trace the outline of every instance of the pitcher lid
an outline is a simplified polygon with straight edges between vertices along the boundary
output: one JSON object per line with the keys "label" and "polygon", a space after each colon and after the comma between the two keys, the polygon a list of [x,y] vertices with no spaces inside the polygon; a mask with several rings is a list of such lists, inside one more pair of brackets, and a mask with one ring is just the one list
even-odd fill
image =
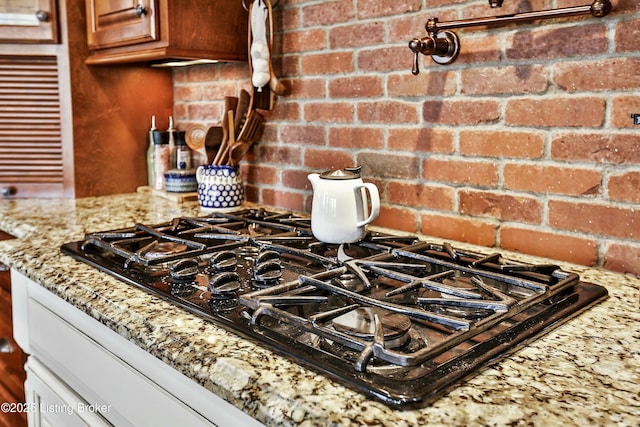
{"label": "pitcher lid", "polygon": [[332,171],[326,171],[320,174],[320,178],[327,179],[336,180],[340,180],[357,179],[361,177],[360,172],[362,166],[357,166],[355,167],[349,167]]}

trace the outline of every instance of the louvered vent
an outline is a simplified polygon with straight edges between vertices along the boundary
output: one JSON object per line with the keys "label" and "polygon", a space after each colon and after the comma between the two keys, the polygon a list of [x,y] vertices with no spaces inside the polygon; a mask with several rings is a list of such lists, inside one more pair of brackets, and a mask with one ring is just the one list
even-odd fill
{"label": "louvered vent", "polygon": [[56,57],[12,57],[0,56],[0,182],[9,183],[63,184],[63,158],[62,153],[60,99]]}

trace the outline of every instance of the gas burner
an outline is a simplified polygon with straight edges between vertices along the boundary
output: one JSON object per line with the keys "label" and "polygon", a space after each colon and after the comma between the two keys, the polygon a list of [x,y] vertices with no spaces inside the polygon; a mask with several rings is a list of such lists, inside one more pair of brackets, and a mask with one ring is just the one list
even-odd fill
{"label": "gas burner", "polygon": [[185,252],[188,248],[187,245],[179,243],[166,241],[168,242],[160,242],[156,243],[145,252],[143,256],[149,260],[154,260],[163,258],[169,255],[173,255]]}
{"label": "gas burner", "polygon": [[[370,308],[360,307],[334,318],[331,323],[332,327],[337,331],[368,341],[373,341],[377,334],[381,335],[383,339],[385,347],[390,348],[397,348],[407,343],[409,336],[409,331],[412,324],[410,318],[402,314],[388,312],[384,313]],[[376,324],[374,316],[379,316],[381,330],[376,330]]]}

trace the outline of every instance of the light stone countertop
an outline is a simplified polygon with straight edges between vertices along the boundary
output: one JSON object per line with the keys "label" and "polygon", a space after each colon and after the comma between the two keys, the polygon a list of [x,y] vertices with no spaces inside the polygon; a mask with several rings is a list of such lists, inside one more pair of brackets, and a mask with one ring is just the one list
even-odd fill
{"label": "light stone countertop", "polygon": [[[149,194],[138,193],[85,199],[22,199],[0,201],[0,229],[14,235],[17,239],[0,242],[0,262],[9,265],[203,386],[267,425],[280,426],[332,426],[362,425],[399,426],[548,425],[571,426],[597,425],[638,426],[640,422],[640,278],[559,262],[562,268],[578,273],[584,281],[596,283],[608,288],[609,298],[502,360],[491,365],[425,409],[400,411],[385,406],[212,324],[61,253],[59,248],[63,243],[82,239],[85,233],[133,226],[136,222],[157,223],[182,215],[203,215],[196,202],[177,203]],[[506,257],[535,262],[549,261],[502,251]],[[493,251],[453,242],[454,246],[465,247],[488,253]]]}

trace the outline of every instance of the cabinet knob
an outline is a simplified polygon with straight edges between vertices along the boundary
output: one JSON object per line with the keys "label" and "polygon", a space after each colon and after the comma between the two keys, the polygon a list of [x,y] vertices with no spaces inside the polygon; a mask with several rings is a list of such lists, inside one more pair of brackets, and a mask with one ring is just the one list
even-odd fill
{"label": "cabinet knob", "polygon": [[38,10],[35,14],[36,18],[39,22],[47,22],[49,19],[49,13],[46,11],[42,10]]}
{"label": "cabinet knob", "polygon": [[15,350],[8,338],[4,337],[0,339],[0,353],[11,353]]}
{"label": "cabinet knob", "polygon": [[140,17],[147,14],[147,8],[141,4],[140,3],[136,5],[135,9],[135,13],[137,17]]}
{"label": "cabinet knob", "polygon": [[11,186],[7,186],[5,187],[1,187],[0,190],[0,195],[7,197],[14,195],[17,193],[17,189],[15,187]]}

